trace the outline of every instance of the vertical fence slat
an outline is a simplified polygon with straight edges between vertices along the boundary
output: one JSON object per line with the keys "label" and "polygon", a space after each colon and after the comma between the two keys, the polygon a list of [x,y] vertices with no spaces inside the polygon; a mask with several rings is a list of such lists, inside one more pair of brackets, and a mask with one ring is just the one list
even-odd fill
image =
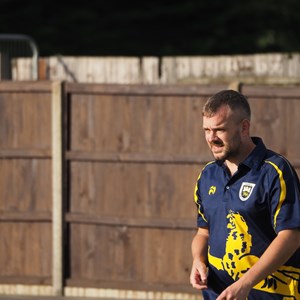
{"label": "vertical fence slat", "polygon": [[53,232],[53,260],[52,265],[53,291],[54,295],[63,295],[63,247],[62,243],[63,239],[62,224],[62,178],[62,81],[58,81],[52,83],[52,169],[53,167],[52,176],[53,209],[52,216],[52,220],[53,224],[52,228]]}

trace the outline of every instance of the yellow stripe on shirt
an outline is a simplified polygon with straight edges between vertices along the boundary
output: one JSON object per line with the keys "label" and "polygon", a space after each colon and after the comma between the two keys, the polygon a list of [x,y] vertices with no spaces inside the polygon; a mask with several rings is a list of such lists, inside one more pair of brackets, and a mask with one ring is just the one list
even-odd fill
{"label": "yellow stripe on shirt", "polygon": [[283,176],[282,172],[277,165],[270,161],[266,161],[264,162],[268,163],[274,167],[278,174],[279,175],[280,189],[281,190],[280,193],[279,201],[275,212],[274,219],[274,229],[276,228],[277,222],[277,217],[280,211],[282,205],[286,197],[286,184],[284,179]]}
{"label": "yellow stripe on shirt", "polygon": [[204,215],[201,211],[201,206],[198,202],[197,192],[198,190],[198,182],[202,174],[202,173],[206,166],[212,163],[214,163],[214,161],[207,163],[203,168],[197,179],[197,180],[194,191],[194,200],[196,204],[198,207],[198,212],[200,216],[201,214],[201,216],[206,223],[207,221]]}

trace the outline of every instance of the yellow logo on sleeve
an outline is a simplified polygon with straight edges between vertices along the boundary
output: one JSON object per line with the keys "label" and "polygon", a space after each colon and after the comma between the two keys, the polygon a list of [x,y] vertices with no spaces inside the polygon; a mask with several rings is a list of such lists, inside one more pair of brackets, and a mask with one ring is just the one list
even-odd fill
{"label": "yellow logo on sleeve", "polygon": [[208,193],[209,195],[214,194],[215,194],[216,190],[216,186],[211,186]]}

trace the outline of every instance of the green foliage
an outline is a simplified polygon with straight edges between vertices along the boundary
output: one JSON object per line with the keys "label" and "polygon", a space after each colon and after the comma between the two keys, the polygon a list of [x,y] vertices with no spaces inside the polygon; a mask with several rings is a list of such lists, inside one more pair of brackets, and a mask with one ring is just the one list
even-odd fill
{"label": "green foliage", "polygon": [[242,54],[272,52],[298,52],[300,48],[300,41],[298,37],[300,22],[298,15],[300,8],[300,0],[277,1],[265,0],[238,1],[234,0],[189,0],[181,1],[177,0],[145,1],[90,0],[81,2],[26,0],[1,0],[0,5],[0,32],[28,34],[36,40],[42,56],[59,54],[66,55],[126,55],[135,56],[200,55],[235,54]]}

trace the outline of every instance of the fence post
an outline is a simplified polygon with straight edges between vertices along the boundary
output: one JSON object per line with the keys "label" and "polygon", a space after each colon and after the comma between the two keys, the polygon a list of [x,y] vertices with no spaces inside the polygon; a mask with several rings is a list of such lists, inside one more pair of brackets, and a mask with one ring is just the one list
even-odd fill
{"label": "fence post", "polygon": [[232,82],[228,85],[228,89],[231,89],[241,93],[242,91],[242,87],[243,83],[238,81],[234,81]]}
{"label": "fence post", "polygon": [[62,179],[62,160],[63,156],[62,137],[62,81],[57,81],[52,83],[52,197],[53,201],[52,210],[52,281],[54,295],[59,296],[63,295],[63,207],[62,203],[63,199],[62,192],[63,192]]}

